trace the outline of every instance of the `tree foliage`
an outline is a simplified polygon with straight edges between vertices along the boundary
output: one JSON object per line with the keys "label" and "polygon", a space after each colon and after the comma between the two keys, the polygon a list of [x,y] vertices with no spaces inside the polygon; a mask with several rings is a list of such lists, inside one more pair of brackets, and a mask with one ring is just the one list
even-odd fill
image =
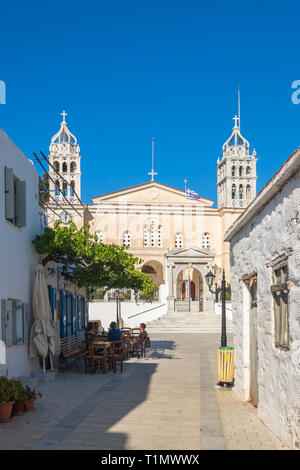
{"label": "tree foliage", "polygon": [[54,228],[46,227],[42,235],[36,237],[33,242],[36,252],[42,255],[46,255],[43,261],[44,266],[49,261],[55,261],[62,265],[62,274],[66,279],[76,283],[80,287],[88,285],[91,291],[99,287],[108,290],[115,288],[126,288],[133,289],[136,295],[140,290],[145,300],[152,301],[155,295],[156,287],[152,282],[150,276],[140,271],[136,266],[141,264],[143,260],[135,257],[127,251],[125,247],[112,244],[99,243],[97,237],[90,234],[88,224],[78,229],[72,220],[66,225],[62,225],[61,221],[56,221]]}

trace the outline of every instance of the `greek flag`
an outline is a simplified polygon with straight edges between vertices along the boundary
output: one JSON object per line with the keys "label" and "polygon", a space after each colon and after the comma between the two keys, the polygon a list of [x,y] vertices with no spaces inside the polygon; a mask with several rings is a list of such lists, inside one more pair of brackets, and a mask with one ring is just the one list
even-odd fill
{"label": "greek flag", "polygon": [[201,198],[201,196],[194,191],[189,189],[187,189],[186,192],[186,199],[195,200]]}

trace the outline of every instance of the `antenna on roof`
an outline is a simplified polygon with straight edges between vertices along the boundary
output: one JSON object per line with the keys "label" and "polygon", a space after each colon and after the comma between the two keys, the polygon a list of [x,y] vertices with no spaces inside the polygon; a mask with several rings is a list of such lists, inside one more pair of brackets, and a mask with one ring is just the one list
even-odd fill
{"label": "antenna on roof", "polygon": [[152,178],[151,182],[152,181],[154,181],[154,176],[158,174],[155,172],[154,171],[154,136],[152,139],[152,171],[148,173]]}
{"label": "antenna on roof", "polygon": [[240,114],[240,85],[238,85],[238,117],[239,125],[239,129],[241,129]]}

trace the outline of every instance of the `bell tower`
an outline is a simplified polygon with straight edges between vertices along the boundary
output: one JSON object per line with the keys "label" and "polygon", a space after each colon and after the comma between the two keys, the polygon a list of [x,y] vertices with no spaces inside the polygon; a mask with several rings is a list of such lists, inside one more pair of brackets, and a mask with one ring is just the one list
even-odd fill
{"label": "bell tower", "polygon": [[60,129],[57,134],[52,137],[49,149],[49,161],[51,164],[59,173],[63,177],[65,181],[58,177],[58,176],[51,166],[49,164],[49,173],[51,177],[55,182],[49,180],[49,189],[58,202],[65,202],[64,194],[67,199],[74,203],[79,202],[74,192],[74,190],[80,199],[81,197],[81,183],[80,160],[81,162],[80,149],[76,137],[69,131],[65,118],[67,114],[64,110],[61,114],[63,118]]}
{"label": "bell tower", "polygon": [[222,159],[217,161],[217,202],[218,208],[226,207],[231,208],[246,208],[256,196],[256,163],[257,161],[255,149],[250,155],[249,151],[250,147],[249,142],[241,135],[240,128],[240,117],[235,116],[233,119],[235,123],[230,137],[223,145],[223,152]]}

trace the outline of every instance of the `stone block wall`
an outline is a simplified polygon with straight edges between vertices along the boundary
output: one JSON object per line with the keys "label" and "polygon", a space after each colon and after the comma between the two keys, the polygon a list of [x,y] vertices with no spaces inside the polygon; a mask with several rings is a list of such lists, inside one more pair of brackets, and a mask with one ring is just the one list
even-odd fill
{"label": "stone block wall", "polygon": [[[258,354],[258,412],[260,417],[281,437],[296,447],[300,447],[300,172],[297,172],[276,196],[230,241],[234,260],[231,269],[235,355],[236,368],[235,373],[235,392],[244,400],[249,400],[250,367],[250,295],[247,287],[242,279],[243,276],[257,273]],[[268,264],[284,253],[288,253],[288,273],[291,286],[289,293],[289,324],[290,350],[286,351],[274,346],[274,300],[271,291],[273,269]]]}

